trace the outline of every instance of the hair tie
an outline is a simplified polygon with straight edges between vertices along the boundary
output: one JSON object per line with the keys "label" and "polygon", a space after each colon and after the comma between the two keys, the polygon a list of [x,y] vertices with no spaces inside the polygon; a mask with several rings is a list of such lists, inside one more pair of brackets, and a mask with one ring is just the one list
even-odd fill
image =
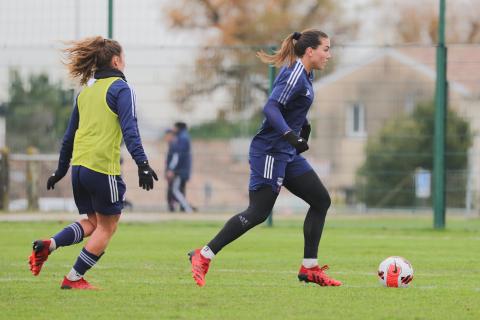
{"label": "hair tie", "polygon": [[295,40],[299,40],[302,34],[299,32],[294,32],[293,35],[293,39]]}

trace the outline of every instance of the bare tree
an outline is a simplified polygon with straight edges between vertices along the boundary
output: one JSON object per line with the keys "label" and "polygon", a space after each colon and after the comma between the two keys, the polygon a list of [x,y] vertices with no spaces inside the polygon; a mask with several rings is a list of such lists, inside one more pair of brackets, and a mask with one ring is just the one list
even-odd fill
{"label": "bare tree", "polygon": [[186,108],[193,107],[189,103],[194,96],[210,94],[218,90],[227,89],[232,93],[234,103],[232,111],[241,111],[249,106],[251,98],[257,91],[267,93],[266,68],[255,57],[256,50],[280,43],[283,38],[294,31],[300,31],[306,28],[317,28],[333,34],[336,41],[354,33],[356,25],[354,21],[348,21],[344,18],[342,7],[334,0],[270,0],[266,1],[250,0],[181,0],[169,7],[169,18],[173,28],[196,30],[204,30],[206,35],[204,40],[205,46],[196,59],[195,77],[185,82],[181,88],[176,90],[177,103],[181,107]]}
{"label": "bare tree", "polygon": [[[395,24],[395,28],[397,35],[399,41],[409,43],[437,43],[438,21],[438,0],[426,0],[424,1],[396,1],[395,4],[398,18]],[[450,43],[480,43],[480,0],[446,0],[446,41]]]}

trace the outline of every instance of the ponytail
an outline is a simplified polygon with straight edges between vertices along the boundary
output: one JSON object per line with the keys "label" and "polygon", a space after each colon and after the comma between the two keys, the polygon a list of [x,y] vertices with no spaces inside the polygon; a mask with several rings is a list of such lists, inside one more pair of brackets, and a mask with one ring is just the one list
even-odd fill
{"label": "ponytail", "polygon": [[308,29],[301,32],[295,32],[286,37],[282,42],[280,50],[275,51],[273,54],[267,54],[262,50],[257,52],[257,56],[263,63],[272,64],[279,67],[286,63],[289,67],[294,63],[296,59],[302,57],[308,47],[315,49],[321,44],[322,39],[329,38],[327,34],[321,31],[313,29]]}
{"label": "ponytail", "polygon": [[81,85],[85,85],[97,70],[111,67],[111,61],[113,56],[121,56],[122,48],[117,41],[109,39],[105,39],[101,36],[82,39],[84,40],[66,42],[71,46],[63,50],[65,57],[63,63],[67,66],[70,76],[75,79],[79,79]]}

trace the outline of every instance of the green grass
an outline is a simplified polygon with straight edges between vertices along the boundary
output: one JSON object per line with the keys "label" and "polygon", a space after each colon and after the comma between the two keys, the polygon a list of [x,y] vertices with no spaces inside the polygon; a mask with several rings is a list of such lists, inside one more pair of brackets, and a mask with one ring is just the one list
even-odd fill
{"label": "green grass", "polygon": [[[186,254],[190,249],[203,244],[215,234],[223,223],[175,222],[148,224],[121,224],[110,246],[98,265],[87,274],[87,279],[104,290],[86,292],[59,290],[59,284],[64,274],[69,271],[80,249],[80,245],[60,249],[51,256],[39,277],[33,277],[28,270],[27,260],[32,239],[51,235],[63,227],[66,223],[0,223],[0,319],[259,319],[480,319],[480,220],[452,219],[447,220],[448,229],[444,231],[431,231],[431,220],[426,218],[388,218],[380,217],[358,218],[336,217],[328,220],[320,248],[320,262],[330,264],[329,274],[343,281],[345,285],[336,289],[298,283],[296,276],[303,250],[302,221],[278,221],[274,228],[258,227],[223,250],[212,263],[205,288],[197,288],[191,279]],[[376,270],[379,262],[389,255],[403,255],[411,261],[415,270],[415,278],[410,289],[382,288],[376,279]]]}

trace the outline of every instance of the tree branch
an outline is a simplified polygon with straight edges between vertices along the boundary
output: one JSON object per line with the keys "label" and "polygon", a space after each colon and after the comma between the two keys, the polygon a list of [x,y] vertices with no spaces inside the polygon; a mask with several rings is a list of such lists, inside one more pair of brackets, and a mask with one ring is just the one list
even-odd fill
{"label": "tree branch", "polygon": [[218,8],[217,8],[212,4],[210,0],[197,0],[206,8],[207,12],[207,14],[208,20],[213,24],[211,25],[216,26],[219,24],[220,20],[220,14]]}

